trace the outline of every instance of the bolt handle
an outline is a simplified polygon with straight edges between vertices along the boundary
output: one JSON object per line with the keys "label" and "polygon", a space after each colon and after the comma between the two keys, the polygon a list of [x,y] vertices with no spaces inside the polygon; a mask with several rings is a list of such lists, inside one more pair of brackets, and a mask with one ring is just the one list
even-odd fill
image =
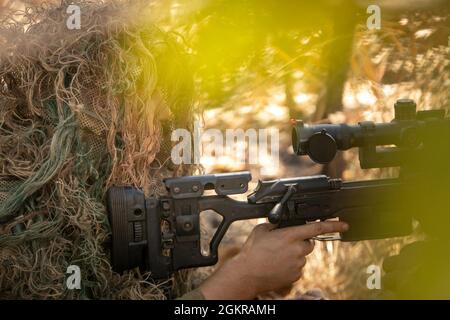
{"label": "bolt handle", "polygon": [[269,222],[273,224],[277,224],[280,222],[282,215],[284,206],[286,203],[292,196],[294,194],[298,191],[295,185],[290,185],[280,201],[275,205],[269,213],[268,216]]}

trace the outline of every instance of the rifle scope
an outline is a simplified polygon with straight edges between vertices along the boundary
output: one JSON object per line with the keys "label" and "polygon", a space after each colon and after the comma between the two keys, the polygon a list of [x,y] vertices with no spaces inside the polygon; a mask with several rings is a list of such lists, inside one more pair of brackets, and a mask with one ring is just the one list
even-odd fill
{"label": "rifle scope", "polygon": [[[313,161],[323,164],[330,162],[338,150],[347,150],[354,147],[360,147],[360,159],[362,168],[397,166],[401,164],[401,151],[417,149],[421,147],[423,136],[429,126],[436,122],[449,122],[445,115],[445,110],[429,110],[416,112],[416,105],[414,101],[409,99],[400,99],[395,104],[395,117],[390,123],[375,123],[367,120],[354,125],[340,124],[329,124],[307,125],[300,120],[296,121],[292,133],[292,143],[294,151],[297,155],[308,155]],[[377,146],[386,146],[395,145],[394,147],[376,149]]]}

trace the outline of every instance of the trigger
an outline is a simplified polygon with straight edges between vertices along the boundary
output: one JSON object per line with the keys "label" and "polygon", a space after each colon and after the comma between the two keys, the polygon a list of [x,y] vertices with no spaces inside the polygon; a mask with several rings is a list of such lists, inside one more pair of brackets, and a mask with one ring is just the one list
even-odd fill
{"label": "trigger", "polygon": [[335,241],[342,240],[341,234],[337,233],[336,234],[324,235],[317,236],[312,238],[313,240],[324,241]]}

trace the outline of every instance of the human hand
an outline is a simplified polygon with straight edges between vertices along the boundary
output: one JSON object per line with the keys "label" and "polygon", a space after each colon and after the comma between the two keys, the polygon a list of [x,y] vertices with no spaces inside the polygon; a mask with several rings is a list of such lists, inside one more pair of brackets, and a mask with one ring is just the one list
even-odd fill
{"label": "human hand", "polygon": [[306,262],[306,256],[312,252],[314,247],[314,242],[310,239],[319,235],[337,232],[345,232],[349,228],[345,222],[327,221],[279,229],[268,223],[257,225],[249,236],[240,253],[227,262],[199,287],[206,299],[252,299],[261,293],[286,287],[299,279],[303,268]]}

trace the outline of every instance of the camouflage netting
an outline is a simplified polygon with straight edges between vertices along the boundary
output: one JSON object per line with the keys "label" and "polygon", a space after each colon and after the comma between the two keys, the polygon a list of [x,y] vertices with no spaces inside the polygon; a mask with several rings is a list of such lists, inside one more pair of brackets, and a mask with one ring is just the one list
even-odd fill
{"label": "camouflage netting", "polygon": [[[68,4],[32,6],[23,12],[4,15],[0,24],[0,298],[163,298],[162,286],[137,270],[120,275],[111,271],[108,246],[109,228],[104,205],[104,194],[108,186],[129,184],[143,188],[147,194],[161,193],[161,177],[186,174],[194,169],[189,167],[172,167],[168,160],[170,145],[162,146],[161,141],[170,141],[170,128],[191,128],[193,86],[181,40],[174,34],[161,31],[146,18],[146,8],[136,0],[126,4],[107,1],[76,1],[82,12],[81,30],[69,30],[66,25]],[[69,265],[79,265],[82,274],[81,290],[67,290],[66,285],[66,270]],[[175,282],[176,293],[183,292],[185,279]]]}

